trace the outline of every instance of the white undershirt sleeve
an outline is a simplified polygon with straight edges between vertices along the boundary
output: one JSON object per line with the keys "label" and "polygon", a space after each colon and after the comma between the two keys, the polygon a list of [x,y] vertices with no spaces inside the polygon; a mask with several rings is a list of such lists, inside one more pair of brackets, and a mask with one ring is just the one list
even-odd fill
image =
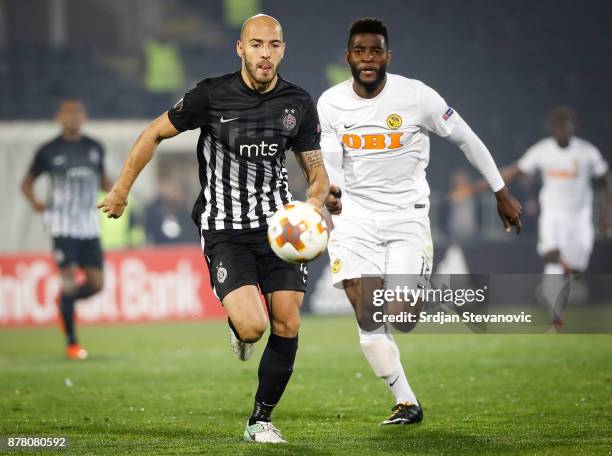
{"label": "white undershirt sleeve", "polygon": [[321,130],[321,140],[320,144],[325,166],[328,176],[330,184],[334,184],[344,191],[343,153],[343,148],[339,141],[333,128],[326,115],[323,104],[320,99],[317,107]]}
{"label": "white undershirt sleeve", "polygon": [[486,146],[463,119],[455,112],[456,118],[454,126],[450,134],[446,138],[460,148],[464,153],[469,162],[480,172],[494,192],[501,190],[506,185],[498,169],[492,156]]}

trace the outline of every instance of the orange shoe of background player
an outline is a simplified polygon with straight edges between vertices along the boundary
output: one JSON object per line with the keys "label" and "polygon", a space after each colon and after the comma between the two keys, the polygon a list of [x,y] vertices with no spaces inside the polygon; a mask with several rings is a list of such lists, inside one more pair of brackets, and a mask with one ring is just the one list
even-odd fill
{"label": "orange shoe of background player", "polygon": [[73,344],[68,344],[66,352],[68,359],[82,360],[86,359],[88,355],[87,351],[83,348],[77,343]]}

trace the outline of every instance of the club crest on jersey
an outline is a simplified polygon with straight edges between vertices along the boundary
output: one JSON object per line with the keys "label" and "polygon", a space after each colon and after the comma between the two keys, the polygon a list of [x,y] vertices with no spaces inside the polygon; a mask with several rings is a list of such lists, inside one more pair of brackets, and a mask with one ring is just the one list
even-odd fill
{"label": "club crest on jersey", "polygon": [[390,114],[387,118],[386,122],[388,127],[393,130],[397,129],[402,126],[403,121],[400,115],[396,114]]}
{"label": "club crest on jersey", "polygon": [[336,258],[331,264],[331,270],[333,274],[337,273],[341,270],[342,264],[340,259],[338,258]]}
{"label": "club crest on jersey", "polygon": [[223,267],[222,263],[220,263],[217,268],[217,281],[220,283],[224,283],[227,277],[227,272],[226,268]]}
{"label": "club crest on jersey", "polygon": [[282,121],[283,126],[286,130],[290,131],[290,130],[294,129],[297,124],[297,120],[295,115],[295,111],[297,111],[293,108],[286,108],[284,111],[284,115]]}

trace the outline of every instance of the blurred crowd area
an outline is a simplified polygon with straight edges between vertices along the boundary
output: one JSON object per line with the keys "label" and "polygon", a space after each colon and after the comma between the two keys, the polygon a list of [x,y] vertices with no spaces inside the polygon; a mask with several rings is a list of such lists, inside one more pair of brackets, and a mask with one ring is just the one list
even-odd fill
{"label": "blurred crowd area", "polygon": [[[502,2],[441,0],[433,4],[427,0],[334,1],[316,0],[297,2],[271,0],[0,0],[0,121],[51,120],[59,101],[69,96],[83,99],[92,120],[152,119],[173,105],[184,93],[202,78],[239,69],[235,45],[243,19],[262,11],[278,18],[284,27],[287,50],[280,74],[308,90],[315,100],[328,87],[351,76],[343,60],[348,28],[354,19],[364,16],[379,16],[388,24],[393,60],[389,71],[422,80],[436,89],[465,118],[490,149],[500,167],[515,161],[529,146],[545,135],[544,116],[551,107],[562,105],[574,107],[578,115],[578,135],[594,143],[611,163],[612,113],[609,108],[609,83],[612,79],[612,2],[556,0]],[[455,202],[446,195],[476,176],[457,147],[434,136],[428,173],[432,194],[431,217],[434,237],[464,241],[501,237],[493,199],[488,193]],[[134,244],[198,240],[189,216],[190,206],[198,193],[194,153],[189,158],[172,154],[156,163],[158,197],[148,201],[135,201],[126,237]],[[536,230],[538,182],[520,181],[512,187],[525,206],[525,229],[528,235]],[[292,156],[287,160],[296,198],[303,198],[304,182]]]}
{"label": "blurred crowd area", "polygon": [[[146,245],[168,245],[200,243],[200,237],[197,229],[191,217],[191,208],[198,192],[195,183],[184,177],[192,173],[190,160],[185,160],[178,154],[161,157],[156,163],[157,173],[154,184],[156,189],[154,196],[147,201],[132,195],[124,214],[120,219],[109,219],[100,214],[101,230],[101,242],[105,250],[118,250],[139,247]],[[105,195],[101,192],[100,199]]]}

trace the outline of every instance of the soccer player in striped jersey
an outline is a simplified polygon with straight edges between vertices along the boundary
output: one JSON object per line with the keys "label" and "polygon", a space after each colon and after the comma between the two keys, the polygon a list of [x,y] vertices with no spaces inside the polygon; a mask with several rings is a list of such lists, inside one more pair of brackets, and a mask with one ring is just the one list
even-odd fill
{"label": "soccer player in striped jersey", "polygon": [[[461,148],[468,159],[481,173],[497,198],[499,214],[507,231],[513,226],[520,230],[520,205],[509,193],[489,151],[458,113],[451,108],[436,91],[419,81],[385,72],[391,58],[386,27],[379,19],[365,18],[354,22],[350,29],[346,55],[353,77],[327,90],[319,99],[318,110],[322,131],[321,146],[332,185],[327,207],[334,216],[334,226],[328,247],[334,285],[344,289],[359,322],[361,348],[374,373],[384,381],[395,397],[392,414],[380,424],[410,424],[422,421],[423,411],[405,375],[398,348],[386,325],[378,324],[365,309],[372,305],[368,289],[393,289],[400,275],[409,276],[413,287],[423,287],[432,269],[433,247],[429,223],[429,188],[426,178],[426,169],[429,159],[430,132],[446,138]],[[406,309],[418,317],[421,303],[417,301]],[[338,198],[338,186],[342,191],[342,198]]]}
{"label": "soccer player in striped jersey", "polygon": [[[53,240],[53,253],[61,278],[60,312],[67,339],[67,357],[74,359],[85,359],[88,353],[78,342],[75,334],[74,307],[77,300],[89,297],[100,291],[103,286],[102,252],[99,237],[99,221],[96,204],[99,189],[109,190],[110,184],[104,170],[104,150],[99,142],[82,134],[81,129],[86,117],[85,107],[79,99],[67,99],[60,104],[56,117],[62,129],[61,134],[41,147],[36,153],[28,172],[22,182],[22,191],[34,210],[43,214],[44,220]],[[49,174],[51,185],[47,202],[40,201],[33,191],[33,183],[40,175]],[[84,270],[85,282],[77,285],[76,274],[79,267]]]}
{"label": "soccer player in striped jersey", "polygon": [[271,332],[259,365],[259,380],[253,412],[246,425],[244,436],[247,441],[280,443],[285,441],[271,421],[271,413],[284,391],[292,372],[298,344],[299,314],[307,279],[305,266],[286,264],[272,252],[267,240],[267,222],[276,210],[292,200],[285,167],[285,152],[292,149],[308,181],[307,202],[321,208],[327,195],[329,185],[319,146],[320,132],[315,106],[307,92],[283,79],[277,72],[285,47],[282,28],[275,18],[258,14],[244,23],[236,48],[242,63],[240,71],[202,80],[171,109],[148,126],[132,148],[118,180],[100,206],[109,217],[119,217],[125,208],[128,193],[135,179],[152,156],[159,143],[186,130],[200,129],[200,136],[197,146],[201,191],[194,206],[193,217],[200,230],[202,245],[214,290],[228,314],[232,347],[239,358],[246,361],[251,355],[253,343],[261,338],[267,327],[268,319],[260,303],[258,287],[264,295],[270,317]]}

